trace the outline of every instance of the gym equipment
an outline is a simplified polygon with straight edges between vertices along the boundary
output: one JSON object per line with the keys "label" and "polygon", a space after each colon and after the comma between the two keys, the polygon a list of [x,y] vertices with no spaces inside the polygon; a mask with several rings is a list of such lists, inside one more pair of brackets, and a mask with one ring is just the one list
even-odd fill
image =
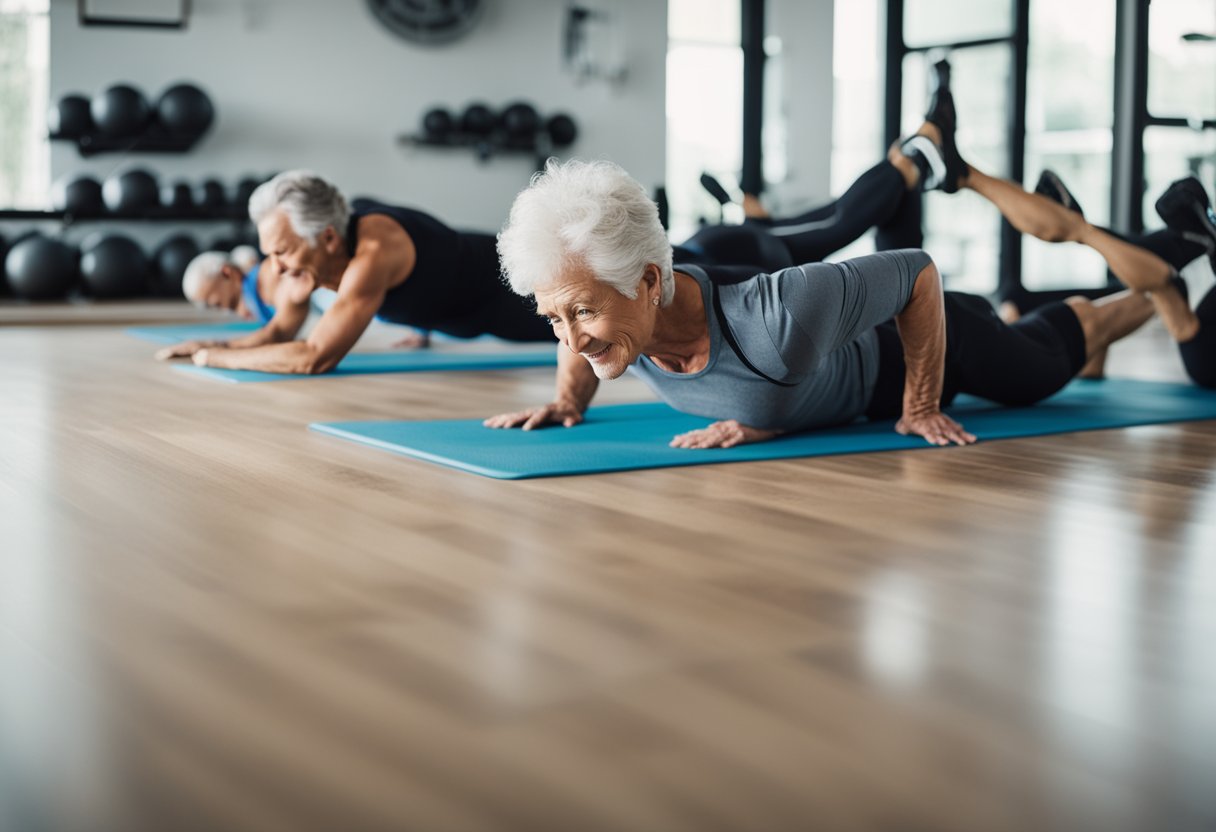
{"label": "gym equipment", "polygon": [[[540,349],[494,352],[445,351],[434,348],[414,351],[348,354],[328,376],[335,376],[429,371],[490,370],[546,366],[554,366],[556,362],[556,349],[547,345]],[[314,376],[186,366],[175,366],[178,371],[191,372],[211,378],[236,383],[267,382],[309,378]]]}
{"label": "gym equipment", "polygon": [[535,107],[526,102],[517,102],[509,105],[503,109],[500,118],[502,127],[508,138],[518,141],[523,140],[532,140],[541,127],[541,118]]}
{"label": "gym equipment", "polygon": [[76,254],[74,250],[63,243],[39,234],[33,234],[14,244],[5,257],[4,268],[10,287],[18,297],[34,300],[46,300],[64,298],[75,283],[78,275]]}
{"label": "gym equipment", "polygon": [[193,190],[189,183],[182,181],[177,181],[172,184],[163,186],[161,190],[161,202],[164,207],[180,212],[191,212],[195,207]]}
{"label": "gym equipment", "polygon": [[569,115],[559,113],[553,116],[548,120],[546,128],[554,147],[565,147],[574,143],[578,135],[577,125]]}
{"label": "gym equipment", "polygon": [[163,241],[155,250],[152,258],[154,275],[155,292],[158,296],[182,298],[182,279],[187,266],[202,250],[194,238],[186,234],[176,234]]}
{"label": "gym equipment", "polygon": [[248,206],[250,198],[255,190],[260,186],[261,180],[251,176],[246,176],[239,181],[236,187],[234,197],[233,206],[246,210]]}
{"label": "gym equipment", "polygon": [[100,216],[105,210],[102,185],[92,177],[84,174],[62,178],[51,187],[52,204],[55,210],[65,212],[75,217]]}
{"label": "gym equipment", "polygon": [[432,108],[423,115],[422,122],[423,135],[430,141],[442,141],[447,139],[454,131],[456,127],[456,121],[450,112],[443,108]]}
{"label": "gym equipment", "polygon": [[141,213],[158,208],[160,204],[160,190],[156,177],[145,169],[133,169],[107,178],[102,187],[102,194],[105,206],[111,213],[128,215]]}
{"label": "gym equipment", "polygon": [[129,237],[111,234],[92,238],[83,245],[80,266],[81,275],[91,295],[96,298],[118,298],[139,296],[147,293],[149,286],[149,260],[140,246]]}
{"label": "gym equipment", "polygon": [[170,87],[161,94],[156,104],[156,117],[160,124],[172,135],[191,138],[201,136],[214,123],[215,109],[208,95],[197,86],[187,83],[181,83]]}
{"label": "gym equipment", "polygon": [[256,331],[263,325],[253,321],[233,321],[211,324],[161,325],[125,329],[126,334],[141,340],[154,343],[170,345],[192,340],[220,340]]}
{"label": "gym equipment", "polygon": [[48,111],[48,131],[53,136],[67,138],[78,138],[93,132],[94,126],[89,98],[76,94],[69,94],[61,97]]}
{"label": "gym equipment", "polygon": [[195,201],[198,207],[206,211],[218,212],[224,210],[228,205],[227,191],[222,182],[214,178],[208,178],[202,182],[196,190]]}
{"label": "gym equipment", "polygon": [[467,106],[461,115],[460,124],[460,131],[478,136],[486,136],[493,132],[496,124],[495,116],[488,106],[480,103],[474,103]]}
{"label": "gym equipment", "polygon": [[100,132],[112,137],[130,137],[142,133],[150,123],[152,110],[147,100],[139,90],[128,84],[116,84],[95,95],[90,102],[90,112],[94,123]]}
{"label": "gym equipment", "polygon": [[[532,431],[484,428],[480,419],[428,421],[373,421],[312,424],[311,429],[356,442],[502,480],[732,462],[783,459],[892,450],[935,449],[921,438],[896,434],[893,421],[867,422],[780,437],[769,441],[732,448],[699,450],[671,448],[668,444],[675,435],[707,426],[712,420],[681,414],[662,403],[598,406],[587,411],[584,422],[573,428],[555,427]],[[948,410],[983,441],[1216,418],[1216,393],[1190,385],[1124,380],[1076,381],[1048,400],[1027,408],[1002,408],[964,395]]]}

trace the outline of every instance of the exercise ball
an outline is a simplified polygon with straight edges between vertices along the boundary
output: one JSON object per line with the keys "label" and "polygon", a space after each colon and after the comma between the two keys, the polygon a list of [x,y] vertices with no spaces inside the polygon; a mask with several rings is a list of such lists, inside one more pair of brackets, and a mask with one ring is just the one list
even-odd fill
{"label": "exercise ball", "polygon": [[89,175],[76,175],[62,178],[53,185],[51,191],[52,205],[55,210],[62,211],[75,217],[99,216],[105,210],[101,183]]}
{"label": "exercise ball", "polygon": [[8,242],[4,236],[0,233],[0,295],[5,295],[10,294],[6,279],[5,261],[8,250]]}
{"label": "exercise ball", "polygon": [[223,184],[218,179],[210,178],[203,181],[196,190],[195,199],[197,205],[204,210],[210,212],[220,212],[228,206],[227,192]]}
{"label": "exercise ball", "polygon": [[90,110],[93,122],[102,133],[115,137],[126,137],[138,135],[144,131],[150,122],[152,111],[146,99],[140,91],[128,84],[116,84],[97,94],[91,99]]}
{"label": "exercise ball", "polygon": [[186,234],[176,234],[163,241],[155,250],[153,260],[156,294],[165,297],[182,297],[182,279],[187,266],[202,250],[194,238]]}
{"label": "exercise ball", "polygon": [[52,136],[68,138],[78,138],[92,132],[94,125],[90,109],[91,105],[86,97],[76,94],[69,94],[61,97],[48,111],[48,130]]}
{"label": "exercise ball", "polygon": [[35,234],[15,244],[5,258],[5,272],[13,292],[19,297],[34,300],[55,299],[65,297],[76,281],[77,273],[76,254],[69,246],[39,234]]}
{"label": "exercise ball", "polygon": [[247,209],[251,197],[253,193],[261,183],[259,180],[251,176],[246,176],[238,181],[235,191],[233,205],[242,209]]}
{"label": "exercise ball", "polygon": [[504,131],[511,139],[532,139],[541,126],[540,116],[534,106],[525,102],[517,102],[507,106],[501,113],[501,123]]}
{"label": "exercise ball", "polygon": [[162,187],[160,199],[163,206],[177,212],[189,213],[195,207],[193,190],[189,183],[182,181],[177,181],[171,184]]}
{"label": "exercise ball", "polygon": [[482,136],[490,134],[495,126],[495,117],[490,108],[483,104],[475,103],[469,105],[462,114],[460,122],[460,127],[463,132]]}
{"label": "exercise ball", "polygon": [[171,135],[193,138],[204,134],[214,121],[215,111],[210,98],[205,92],[193,84],[184,83],[173,86],[164,91],[156,103],[156,117]]}
{"label": "exercise ball", "polygon": [[96,298],[122,298],[146,294],[149,283],[149,261],[143,250],[134,240],[122,235],[110,234],[89,242],[83,247],[80,268],[82,278],[91,295]]}
{"label": "exercise ball", "polygon": [[160,204],[160,190],[156,177],[145,169],[133,169],[107,178],[102,187],[103,200],[107,209],[112,213],[127,215],[139,214],[158,208]]}
{"label": "exercise ball", "polygon": [[577,125],[569,115],[563,114],[556,114],[549,119],[546,126],[552,144],[556,147],[565,147],[574,143],[578,134]]}
{"label": "exercise ball", "polygon": [[422,124],[422,130],[425,137],[432,141],[443,141],[449,138],[456,126],[454,118],[450,112],[443,108],[432,108],[423,115]]}

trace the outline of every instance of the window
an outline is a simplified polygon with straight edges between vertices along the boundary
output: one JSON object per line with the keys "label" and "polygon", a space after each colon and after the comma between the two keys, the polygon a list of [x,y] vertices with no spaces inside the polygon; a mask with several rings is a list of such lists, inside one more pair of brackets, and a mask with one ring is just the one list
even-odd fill
{"label": "window", "polygon": [[[833,105],[831,169],[831,194],[839,196],[865,171],[874,165],[882,153],[883,63],[881,52],[880,0],[836,0],[834,10],[833,55]],[[871,233],[832,256],[833,261],[861,255],[875,250]]]}
{"label": "window", "polygon": [[667,117],[667,192],[672,240],[683,240],[695,232],[701,219],[718,221],[719,205],[698,183],[701,172],[709,172],[729,187],[736,184],[742,165],[743,54],[741,44],[742,13],[739,0],[670,0],[668,8],[668,37],[666,107]]}
{"label": "window", "polygon": [[1211,124],[1216,118],[1216,42],[1195,38],[1195,35],[1216,35],[1216,7],[1211,0],[1154,0],[1149,10],[1147,107],[1150,119],[1181,119],[1186,123],[1180,126],[1148,125],[1143,134],[1145,188],[1143,208],[1144,225],[1151,229],[1160,223],[1153,207],[1156,199],[1172,181],[1190,175],[1198,177],[1210,194],[1216,193],[1216,131]]}
{"label": "window", "polygon": [[49,146],[47,138],[46,113],[48,100],[49,0],[0,0],[0,206],[38,208],[45,207],[49,186]]}
{"label": "window", "polygon": [[[1031,2],[1026,121],[1026,188],[1032,189],[1042,169],[1051,169],[1062,178],[1092,223],[1105,226],[1110,224],[1114,77],[1115,6],[1107,0],[1072,0],[1068,3]],[[1051,244],[1022,235],[1022,284],[1031,291],[1070,288],[1098,288],[1107,285],[1105,261],[1094,251],[1084,246]],[[1085,78],[1086,83],[1060,83],[1061,78]]]}

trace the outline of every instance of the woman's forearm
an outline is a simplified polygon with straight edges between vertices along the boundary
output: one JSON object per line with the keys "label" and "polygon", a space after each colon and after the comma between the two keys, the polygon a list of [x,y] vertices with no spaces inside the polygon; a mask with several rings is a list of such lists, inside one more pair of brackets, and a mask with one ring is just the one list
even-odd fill
{"label": "woman's forearm", "polygon": [[905,416],[939,410],[942,392],[946,343],[944,296],[939,272],[932,262],[917,275],[910,300],[904,309],[895,319],[904,350],[906,369],[903,408]]}

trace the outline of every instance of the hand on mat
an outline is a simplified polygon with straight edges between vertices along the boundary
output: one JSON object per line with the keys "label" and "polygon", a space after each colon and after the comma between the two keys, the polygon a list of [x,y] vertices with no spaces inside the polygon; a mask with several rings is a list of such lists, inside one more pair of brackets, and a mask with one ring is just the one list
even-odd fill
{"label": "hand on mat", "polygon": [[974,443],[978,440],[974,435],[966,432],[960,424],[940,411],[936,410],[912,415],[905,414],[897,424],[895,430],[902,435],[919,435],[931,444],[942,446],[952,444],[965,445]]}
{"label": "hand on mat", "polygon": [[543,406],[535,407],[516,412],[496,415],[485,420],[482,425],[492,428],[505,428],[520,427],[524,430],[529,430],[549,424],[559,423],[565,427],[573,427],[583,420],[582,410],[572,404],[565,402],[554,402]]}
{"label": "hand on mat", "polygon": [[430,332],[425,330],[419,330],[404,336],[390,345],[391,349],[422,349],[431,347],[431,341]]}
{"label": "hand on mat", "polygon": [[779,435],[781,431],[759,429],[744,425],[735,420],[727,420],[714,423],[705,428],[678,435],[668,444],[672,447],[694,449],[717,448],[728,448],[743,444],[765,441]]}
{"label": "hand on mat", "polygon": [[155,353],[156,360],[166,360],[174,358],[190,357],[204,347],[216,345],[218,342],[188,341],[163,348]]}

